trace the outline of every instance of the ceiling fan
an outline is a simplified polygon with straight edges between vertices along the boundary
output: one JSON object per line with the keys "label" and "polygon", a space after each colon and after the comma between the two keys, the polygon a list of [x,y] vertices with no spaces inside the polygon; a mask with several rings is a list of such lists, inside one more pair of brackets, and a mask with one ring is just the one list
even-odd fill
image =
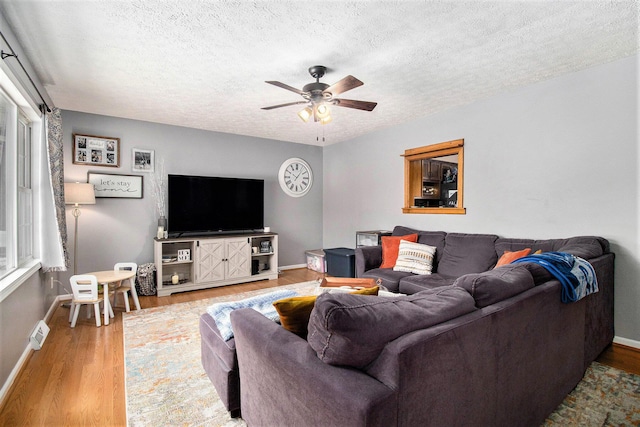
{"label": "ceiling fan", "polygon": [[261,108],[264,110],[269,110],[282,107],[300,104],[307,104],[307,107],[298,113],[299,117],[306,123],[312,116],[315,122],[320,122],[323,124],[329,123],[331,119],[329,106],[331,105],[368,111],[372,111],[376,107],[377,103],[373,102],[336,98],[336,96],[350,90],[363,85],[363,82],[350,75],[331,85],[318,81],[323,77],[327,70],[325,66],[317,65],[309,68],[308,70],[311,76],[316,79],[316,82],[305,85],[301,90],[277,81],[267,81],[265,82],[296,93],[302,96],[304,100],[271,106]]}

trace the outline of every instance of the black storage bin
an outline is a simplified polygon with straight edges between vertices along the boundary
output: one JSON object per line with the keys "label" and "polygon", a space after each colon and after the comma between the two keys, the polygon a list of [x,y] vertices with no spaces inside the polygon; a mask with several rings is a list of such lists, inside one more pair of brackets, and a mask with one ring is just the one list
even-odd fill
{"label": "black storage bin", "polygon": [[327,266],[327,272],[330,276],[339,277],[355,277],[355,250],[350,248],[346,248],[336,248],[324,249]]}

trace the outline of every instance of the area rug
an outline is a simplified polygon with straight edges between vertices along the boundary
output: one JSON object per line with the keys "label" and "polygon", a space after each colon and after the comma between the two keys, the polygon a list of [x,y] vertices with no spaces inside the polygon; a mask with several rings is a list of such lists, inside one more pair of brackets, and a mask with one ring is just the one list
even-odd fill
{"label": "area rug", "polygon": [[123,315],[123,326],[127,422],[131,427],[153,426],[246,426],[243,420],[230,418],[215,389],[203,369],[200,358],[199,316],[206,312],[206,308],[215,302],[233,301],[280,289],[293,289],[302,294],[312,294],[318,285],[317,280],[274,288],[270,288],[195,301],[132,311]]}
{"label": "area rug", "polygon": [[[196,301],[134,311],[124,314],[125,375],[128,425],[133,427],[150,426],[247,426],[242,419],[231,419],[201,365],[200,354],[199,317],[214,302],[232,301],[276,290],[271,288]],[[594,362],[588,369],[583,379],[574,390],[545,422],[543,426],[640,426],[640,376],[629,373]],[[302,294],[312,294],[318,282],[312,281],[277,288],[296,290]]]}

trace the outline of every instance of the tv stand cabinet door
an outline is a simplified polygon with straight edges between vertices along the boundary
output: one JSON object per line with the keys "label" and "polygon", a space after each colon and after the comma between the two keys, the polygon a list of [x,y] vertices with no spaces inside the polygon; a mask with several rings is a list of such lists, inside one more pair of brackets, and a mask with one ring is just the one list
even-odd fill
{"label": "tv stand cabinet door", "polygon": [[196,271],[196,283],[202,283],[219,281],[225,279],[225,241],[222,239],[212,239],[210,240],[199,240],[197,245],[195,265]]}
{"label": "tv stand cabinet door", "polygon": [[226,240],[227,258],[226,266],[227,264],[226,279],[241,278],[251,276],[251,252],[250,239],[246,238],[234,238]]}

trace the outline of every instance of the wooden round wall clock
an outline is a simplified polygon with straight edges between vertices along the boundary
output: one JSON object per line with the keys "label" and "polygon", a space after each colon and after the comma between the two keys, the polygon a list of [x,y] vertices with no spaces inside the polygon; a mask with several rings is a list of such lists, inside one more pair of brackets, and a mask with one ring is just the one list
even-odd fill
{"label": "wooden round wall clock", "polygon": [[283,162],[279,170],[278,177],[281,188],[287,194],[292,197],[301,197],[308,193],[312,186],[313,182],[313,176],[311,168],[307,162],[299,158],[290,158]]}

